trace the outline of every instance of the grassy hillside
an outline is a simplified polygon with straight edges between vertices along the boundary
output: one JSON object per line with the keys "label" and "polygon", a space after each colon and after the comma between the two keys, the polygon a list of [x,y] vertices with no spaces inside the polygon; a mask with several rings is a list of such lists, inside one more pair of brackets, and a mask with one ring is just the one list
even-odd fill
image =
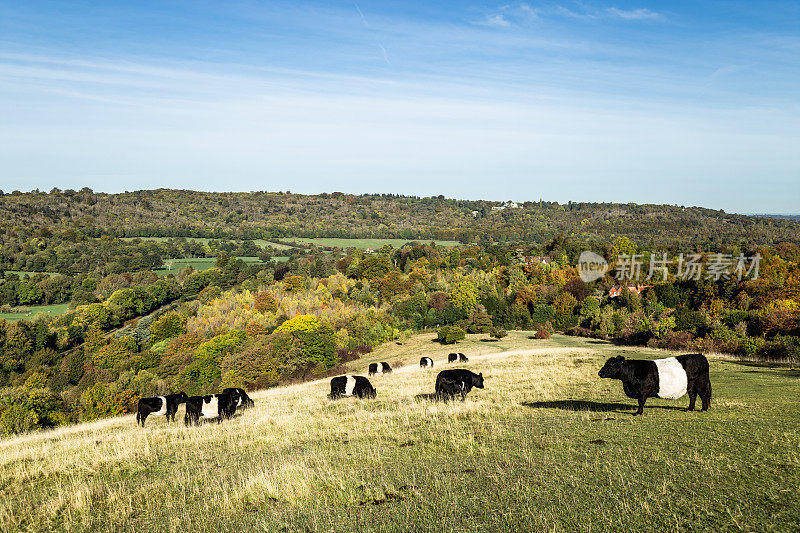
{"label": "grassy hillside", "polygon": [[[165,276],[171,272],[176,273],[190,265],[194,270],[201,271],[207,270],[215,266],[217,260],[215,256],[211,258],[172,259],[165,260],[163,267],[153,270],[160,276]],[[257,257],[236,257],[248,264],[260,264],[261,260]],[[277,262],[285,261],[288,258],[282,257],[278,257],[273,259]],[[171,264],[171,268],[167,267]]]}
{"label": "grassy hillside", "polygon": [[51,316],[56,316],[65,313],[68,309],[68,303],[64,303],[60,304],[35,306],[25,306],[26,312],[18,312],[0,313],[0,319],[4,319],[8,321],[15,321],[23,319],[32,320],[38,316],[43,314]]}
{"label": "grassy hillside", "polygon": [[[600,380],[596,373],[606,357],[618,353],[654,358],[665,352],[617,347],[598,341],[560,337],[544,341],[529,340],[525,332],[514,332],[496,344],[471,336],[456,347],[471,357],[467,367],[486,376],[486,390],[474,390],[466,402],[435,403],[426,398],[449,350],[431,342],[432,335],[418,335],[401,345],[389,344],[351,365],[363,374],[369,361],[388,361],[398,368],[393,374],[373,378],[379,399],[327,401],[328,380],[255,393],[256,407],[227,423],[188,428],[153,418],[142,431],[130,416],[0,441],[0,530],[321,531],[384,530],[388,531],[585,530],[651,531],[700,530],[797,530],[800,526],[800,370],[718,359],[711,362],[714,397],[710,413],[685,412],[686,401],[649,401],[643,417],[632,417],[634,402],[624,397],[619,382]],[[434,356],[434,370],[418,369],[420,355]]]}
{"label": "grassy hillside", "polygon": [[[281,239],[281,241],[287,243],[312,244],[321,247],[338,247],[344,249],[352,247],[362,249],[370,248],[377,250],[387,244],[398,249],[410,241],[407,239],[392,239],[368,238],[360,239],[338,238],[299,238],[291,237]],[[453,247],[459,244],[457,241],[446,241],[439,240],[434,241],[438,246]],[[422,243],[426,242],[423,238]]]}

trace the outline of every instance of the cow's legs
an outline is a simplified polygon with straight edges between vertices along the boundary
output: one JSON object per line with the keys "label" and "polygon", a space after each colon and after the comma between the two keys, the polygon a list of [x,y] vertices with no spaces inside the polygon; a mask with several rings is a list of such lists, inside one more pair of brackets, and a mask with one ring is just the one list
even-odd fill
{"label": "cow's legs", "polygon": [[688,383],[687,389],[688,393],[690,402],[688,408],[689,411],[693,411],[695,408],[695,406],[698,389],[696,381],[693,380]]}
{"label": "cow's legs", "polygon": [[641,396],[638,400],[638,409],[634,415],[634,416],[643,414],[643,411],[646,400],[646,396]]}
{"label": "cow's legs", "polygon": [[712,391],[710,380],[707,376],[704,377],[699,385],[698,389],[702,402],[702,406],[701,411],[707,411],[710,406]]}

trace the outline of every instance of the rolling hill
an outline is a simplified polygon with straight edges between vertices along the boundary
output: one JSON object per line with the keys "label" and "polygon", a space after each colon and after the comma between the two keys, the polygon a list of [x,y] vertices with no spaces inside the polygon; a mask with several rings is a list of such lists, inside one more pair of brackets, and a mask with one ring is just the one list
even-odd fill
{"label": "rolling hill", "polygon": [[[715,358],[710,363],[715,396],[709,413],[685,412],[686,401],[649,401],[643,417],[632,417],[634,403],[623,395],[619,382],[600,380],[596,372],[609,355],[665,356],[663,351],[618,347],[604,342],[559,336],[533,341],[527,332],[513,332],[500,342],[485,342],[476,334],[456,346],[470,357],[467,367],[486,376],[486,389],[473,391],[465,402],[436,403],[429,400],[436,373],[444,367],[448,348],[433,343],[431,335],[416,335],[403,344],[389,343],[349,365],[363,375],[369,362],[387,361],[397,368],[393,374],[371,378],[379,393],[376,401],[327,400],[327,379],[253,393],[257,407],[221,424],[207,423],[191,428],[151,418],[146,429],[136,428],[133,415],[0,440],[0,528],[4,531],[49,530],[142,531],[351,531],[620,530],[787,530],[800,528],[800,454],[800,370]],[[421,370],[417,364],[422,354],[434,357],[434,370]]]}

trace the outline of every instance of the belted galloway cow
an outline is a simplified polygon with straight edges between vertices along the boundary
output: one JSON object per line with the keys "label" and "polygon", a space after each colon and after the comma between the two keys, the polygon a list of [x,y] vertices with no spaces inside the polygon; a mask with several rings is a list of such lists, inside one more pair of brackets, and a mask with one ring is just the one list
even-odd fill
{"label": "belted galloway cow", "polygon": [[696,398],[699,394],[702,402],[702,411],[707,411],[710,405],[712,390],[710,381],[708,360],[701,354],[688,354],[674,357],[652,360],[627,360],[622,356],[609,358],[598,373],[599,377],[621,380],[625,394],[629,397],[638,400],[638,409],[634,415],[641,415],[647,398],[654,397],[669,399],[678,399],[688,393],[690,399],[688,410],[694,410]]}

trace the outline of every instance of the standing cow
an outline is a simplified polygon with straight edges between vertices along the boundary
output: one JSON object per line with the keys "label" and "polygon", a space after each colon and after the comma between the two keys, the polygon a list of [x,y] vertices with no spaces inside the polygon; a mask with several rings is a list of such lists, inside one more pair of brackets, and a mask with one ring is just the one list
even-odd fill
{"label": "standing cow", "polygon": [[678,356],[654,360],[626,360],[622,355],[608,359],[598,374],[602,378],[618,379],[622,381],[624,391],[627,396],[638,400],[638,411],[633,415],[641,415],[647,398],[654,397],[669,399],[677,399],[688,393],[690,402],[687,410],[694,410],[696,398],[699,393],[702,401],[702,412],[709,409],[712,391],[709,374],[709,365],[706,357],[701,354],[687,354]]}
{"label": "standing cow", "polygon": [[420,360],[420,367],[423,368],[432,368],[433,366],[433,362],[432,358],[428,357],[422,357]]}
{"label": "standing cow", "polygon": [[462,353],[450,353],[448,356],[448,363],[459,362],[468,362],[468,358]]}
{"label": "standing cow", "polygon": [[241,388],[227,388],[222,391],[223,394],[230,394],[236,401],[236,408],[243,410],[254,407],[254,403],[252,399],[248,396],[245,390]]}
{"label": "standing cow", "polygon": [[137,406],[137,426],[140,422],[144,428],[146,419],[149,415],[156,416],[166,416],[168,421],[171,419],[174,423],[179,404],[187,402],[188,396],[183,392],[179,392],[181,393],[164,396],[145,398],[140,399]]}
{"label": "standing cow", "polygon": [[331,391],[327,398],[334,400],[344,397],[350,397],[354,396],[363,399],[374,399],[376,396],[376,390],[366,377],[348,375],[335,377],[331,379]]}
{"label": "standing cow", "polygon": [[198,424],[200,416],[211,419],[216,418],[219,424],[223,418],[226,419],[232,417],[235,412],[238,401],[233,395],[223,393],[201,396],[190,396],[186,402],[186,413],[184,421],[187,426],[191,423]]}
{"label": "standing cow", "polygon": [[455,398],[456,395],[460,395],[462,402],[473,387],[484,389],[484,382],[482,374],[477,374],[465,369],[448,369],[440,372],[437,376],[435,387],[435,391],[437,399],[447,401]]}
{"label": "standing cow", "polygon": [[372,376],[376,374],[382,374],[391,373],[392,370],[389,364],[385,362],[381,362],[379,363],[370,363],[368,370],[368,375]]}

